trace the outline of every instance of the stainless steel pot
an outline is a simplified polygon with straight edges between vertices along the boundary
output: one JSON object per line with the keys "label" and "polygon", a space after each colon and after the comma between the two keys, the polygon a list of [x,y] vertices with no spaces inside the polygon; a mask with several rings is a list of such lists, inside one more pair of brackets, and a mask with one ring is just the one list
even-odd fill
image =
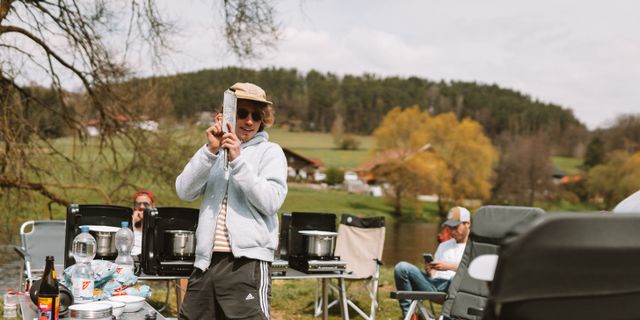
{"label": "stainless steel pot", "polygon": [[98,256],[105,257],[116,256],[117,252],[115,242],[115,234],[119,228],[115,227],[107,226],[89,226],[89,231],[96,241],[96,255]]}
{"label": "stainless steel pot", "polygon": [[300,230],[299,233],[304,236],[307,256],[311,256],[326,257],[331,257],[334,255],[335,245],[335,241],[337,236],[336,232],[323,231],[315,230]]}
{"label": "stainless steel pot", "polygon": [[195,234],[193,231],[183,230],[164,230],[165,241],[165,252],[175,257],[190,257],[195,255]]}

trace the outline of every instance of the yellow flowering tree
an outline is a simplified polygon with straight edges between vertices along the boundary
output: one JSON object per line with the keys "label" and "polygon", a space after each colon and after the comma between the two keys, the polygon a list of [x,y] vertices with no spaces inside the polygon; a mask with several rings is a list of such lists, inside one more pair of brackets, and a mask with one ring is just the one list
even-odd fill
{"label": "yellow flowering tree", "polygon": [[395,150],[396,158],[378,165],[374,173],[391,186],[387,195],[395,201],[395,215],[401,215],[401,200],[411,198],[421,193],[437,195],[440,214],[443,219],[449,206],[466,198],[488,199],[490,195],[492,170],[497,158],[497,154],[489,139],[484,133],[481,125],[476,121],[469,119],[458,120],[452,112],[433,116],[415,106],[402,110],[396,107],[386,115],[381,124],[373,133],[376,140],[376,150],[379,154]]}

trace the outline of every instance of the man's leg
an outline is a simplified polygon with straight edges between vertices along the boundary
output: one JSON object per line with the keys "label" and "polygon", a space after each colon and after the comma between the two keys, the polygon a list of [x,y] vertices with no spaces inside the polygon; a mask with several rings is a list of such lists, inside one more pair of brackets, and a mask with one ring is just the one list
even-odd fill
{"label": "man's leg", "polygon": [[[403,261],[396,264],[394,271],[394,275],[397,291],[442,291],[446,290],[446,286],[443,290],[438,290],[444,287],[440,280],[444,279],[432,279],[423,271],[414,265]],[[406,299],[400,299],[399,302],[404,317],[408,311],[411,301]]]}
{"label": "man's leg", "polygon": [[229,253],[228,258],[224,263],[226,265],[216,274],[214,286],[216,294],[216,300],[220,305],[226,317],[231,319],[256,320],[266,320],[270,318],[269,314],[271,290],[271,283],[269,267],[271,266],[269,262],[245,258],[234,258]]}
{"label": "man's leg", "polygon": [[196,267],[189,279],[185,296],[179,312],[178,318],[182,320],[199,319],[207,318],[210,319],[215,319],[215,312],[214,308],[215,304],[215,299],[212,284],[210,280],[212,273],[211,268],[204,272]]}

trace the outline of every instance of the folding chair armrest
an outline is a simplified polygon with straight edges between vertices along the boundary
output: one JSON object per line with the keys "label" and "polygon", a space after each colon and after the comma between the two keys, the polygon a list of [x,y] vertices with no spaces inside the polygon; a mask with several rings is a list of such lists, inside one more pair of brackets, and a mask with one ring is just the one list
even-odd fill
{"label": "folding chair armrest", "polygon": [[476,316],[483,316],[484,314],[484,310],[483,308],[475,307],[469,307],[467,311],[468,316],[469,315]]}
{"label": "folding chair armrest", "polygon": [[24,261],[28,255],[24,248],[19,246],[14,246],[14,250]]}
{"label": "folding chair armrest", "polygon": [[416,291],[394,291],[389,294],[392,299],[397,299],[420,300],[428,300],[432,301],[436,303],[442,303],[446,300],[447,293],[443,292],[438,292]]}

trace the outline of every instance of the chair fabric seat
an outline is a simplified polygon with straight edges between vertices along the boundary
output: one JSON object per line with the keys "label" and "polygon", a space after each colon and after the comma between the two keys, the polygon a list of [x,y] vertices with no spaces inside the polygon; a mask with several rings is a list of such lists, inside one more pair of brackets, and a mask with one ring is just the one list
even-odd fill
{"label": "chair fabric seat", "polygon": [[21,245],[16,247],[15,250],[23,261],[23,265],[20,271],[20,289],[26,289],[25,282],[31,285],[35,280],[39,279],[39,275],[44,271],[46,256],[54,256],[55,265],[59,266],[64,263],[64,251],[65,221],[61,220],[31,220],[22,224],[20,231]]}

